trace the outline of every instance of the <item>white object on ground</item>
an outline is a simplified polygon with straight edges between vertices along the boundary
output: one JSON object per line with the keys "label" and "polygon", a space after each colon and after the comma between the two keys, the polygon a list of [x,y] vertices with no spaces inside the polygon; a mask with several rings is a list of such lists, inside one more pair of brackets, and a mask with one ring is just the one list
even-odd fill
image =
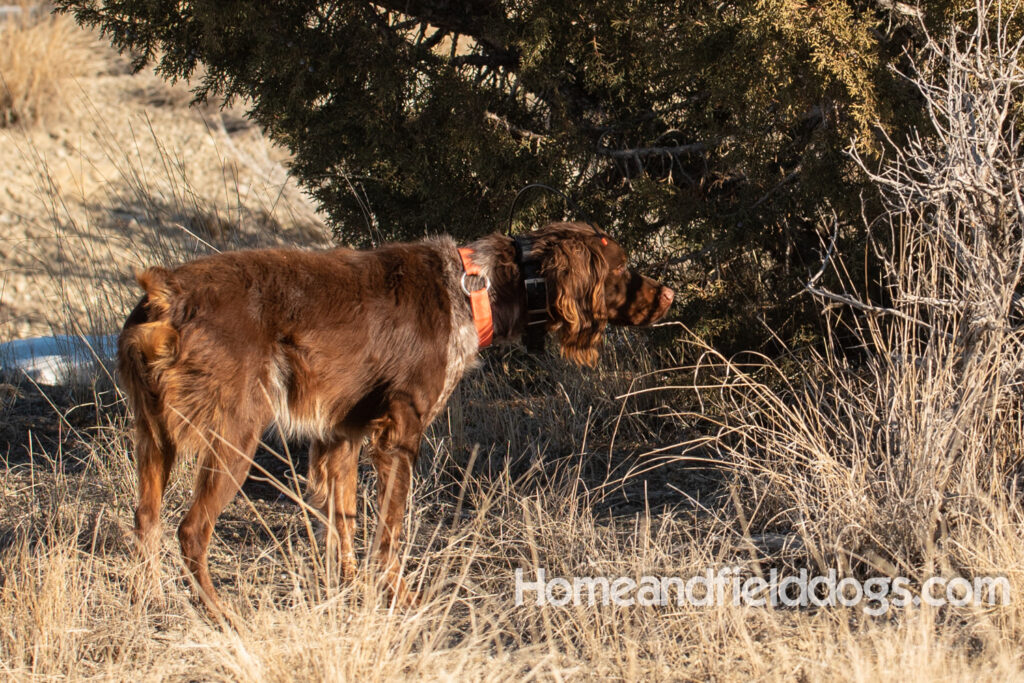
{"label": "white object on ground", "polygon": [[56,385],[87,375],[96,368],[98,362],[106,363],[115,357],[117,335],[57,335],[53,336],[18,340],[0,344],[0,374],[24,374],[39,384]]}

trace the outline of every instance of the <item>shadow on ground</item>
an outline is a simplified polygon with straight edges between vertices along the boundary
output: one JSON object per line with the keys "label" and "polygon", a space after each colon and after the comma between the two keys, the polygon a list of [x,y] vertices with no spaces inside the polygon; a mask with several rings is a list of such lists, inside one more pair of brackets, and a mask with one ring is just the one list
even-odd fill
{"label": "shadow on ground", "polygon": [[[581,495],[588,494],[596,517],[607,517],[686,510],[690,513],[718,506],[722,495],[724,472],[710,461],[657,465],[686,435],[686,427],[662,425],[658,431],[637,423],[627,428],[608,419],[616,414],[615,405],[588,409],[588,419],[559,408],[557,392],[569,394],[560,376],[540,377],[535,372],[519,373],[531,360],[509,367],[508,359],[495,356],[485,360],[482,370],[469,377],[425,438],[418,465],[418,479],[429,482],[430,496],[457,499],[467,475],[481,483],[509,483],[520,493],[527,496],[572,477],[579,479]],[[85,472],[96,452],[89,447],[91,439],[120,433],[116,447],[124,450],[125,462],[130,463],[130,425],[121,397],[106,379],[92,386],[75,388],[39,386],[26,382],[0,384],[0,467],[52,471],[56,464],[65,475]],[[303,490],[308,444],[301,441],[282,442],[272,428],[267,432],[243,491],[248,499],[294,508],[293,496]],[[361,486],[372,486],[372,467],[362,462]],[[579,435],[565,434],[572,422],[590,419]],[[520,386],[510,389],[518,372]],[[598,424],[595,413],[609,424]],[[497,383],[498,391],[487,391]]]}

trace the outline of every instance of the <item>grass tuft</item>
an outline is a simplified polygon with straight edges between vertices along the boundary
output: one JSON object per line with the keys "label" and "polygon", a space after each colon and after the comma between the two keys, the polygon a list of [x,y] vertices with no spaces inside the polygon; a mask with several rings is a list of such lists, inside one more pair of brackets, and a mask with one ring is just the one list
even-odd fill
{"label": "grass tuft", "polygon": [[94,74],[102,68],[103,62],[97,55],[97,44],[92,34],[85,32],[68,16],[50,14],[48,6],[22,0],[6,7],[8,13],[0,17],[0,127],[13,125],[26,126],[59,119],[75,100],[77,78]]}

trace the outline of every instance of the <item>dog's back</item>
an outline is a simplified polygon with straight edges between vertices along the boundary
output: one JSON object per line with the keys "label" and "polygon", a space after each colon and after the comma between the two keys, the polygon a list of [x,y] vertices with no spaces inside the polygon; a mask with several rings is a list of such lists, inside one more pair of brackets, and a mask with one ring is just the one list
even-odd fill
{"label": "dog's back", "polygon": [[[433,245],[413,244],[363,252],[341,249],[324,252],[289,250],[242,251],[211,256],[173,269],[153,268],[136,275],[145,295],[127,320],[119,340],[119,372],[136,415],[155,424],[154,437],[164,428],[179,450],[196,452],[226,420],[252,427],[276,419],[287,432],[305,436],[321,436],[368,396],[368,387],[403,381],[410,375],[422,375],[425,364],[444,372],[451,321],[449,293],[438,277],[445,267]],[[431,377],[416,377],[420,383],[437,384]]]}

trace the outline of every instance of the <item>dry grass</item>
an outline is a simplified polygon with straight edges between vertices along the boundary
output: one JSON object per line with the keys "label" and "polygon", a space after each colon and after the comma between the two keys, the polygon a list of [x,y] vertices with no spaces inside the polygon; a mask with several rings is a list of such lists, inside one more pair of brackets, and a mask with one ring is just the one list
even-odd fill
{"label": "dry grass", "polygon": [[92,74],[101,68],[102,61],[97,58],[96,42],[92,34],[85,32],[68,16],[50,14],[47,6],[24,0],[13,5],[21,10],[5,20],[0,19],[0,127],[13,124],[26,125],[56,118],[75,101],[75,79]]}
{"label": "dry grass", "polygon": [[[18,445],[0,479],[0,673],[13,677],[216,680],[397,679],[699,679],[1006,680],[1020,677],[1024,618],[1024,523],[1018,482],[1024,424],[1020,375],[1024,362],[1018,307],[1024,248],[1020,231],[1024,210],[1016,127],[1002,106],[1024,83],[1013,46],[963,37],[936,53],[955,67],[949,78],[919,79],[934,108],[939,142],[903,145],[875,179],[889,203],[892,250],[883,250],[890,301],[884,308],[848,294],[814,289],[825,303],[845,308],[843,339],[860,339],[856,356],[830,348],[801,358],[801,372],[783,371],[769,358],[728,359],[688,339],[685,365],[666,355],[652,356],[637,335],[614,336],[601,368],[592,373],[497,352],[470,378],[428,436],[407,525],[407,573],[428,597],[415,611],[388,610],[364,571],[354,584],[339,584],[337,568],[324,563],[318,520],[301,502],[302,462],[280,443],[258,455],[258,476],[221,518],[211,561],[222,596],[239,615],[237,629],[225,628],[197,611],[170,532],[165,534],[161,596],[136,592],[141,571],[125,538],[135,499],[126,411],[116,391],[100,384],[73,399],[53,394],[62,429],[51,444],[38,434]],[[858,608],[780,609],[735,606],[515,606],[513,570],[544,568],[549,576],[690,576],[727,565],[753,575],[781,568],[837,569],[842,576],[908,576],[916,586],[929,575],[1007,576],[1013,593],[1011,605],[897,609],[873,618]],[[194,238],[165,240],[153,232],[153,240],[135,239],[140,258],[178,259],[202,247]],[[163,518],[173,523],[184,510],[194,463],[183,463],[173,480]],[[113,279],[95,314],[98,327],[117,319],[130,296]],[[367,545],[372,534],[371,472],[362,472],[359,539]],[[823,266],[842,272],[842,255],[829,252]]]}
{"label": "dry grass", "polygon": [[[6,533],[0,608],[8,618],[0,634],[0,659],[8,674],[21,676],[260,680],[439,678],[445,679],[598,678],[624,679],[848,677],[859,680],[894,680],[908,670],[921,679],[1008,678],[1020,669],[1014,627],[1020,608],[903,611],[889,618],[869,619],[853,608],[808,612],[737,607],[516,607],[513,602],[513,569],[544,567],[550,576],[691,576],[711,567],[737,564],[752,573],[777,559],[753,552],[731,505],[710,505],[710,513],[681,505],[669,513],[616,508],[600,513],[602,495],[587,491],[586,461],[596,455],[576,443],[577,453],[547,461],[515,477],[509,468],[468,467],[466,454],[453,450],[446,429],[437,430],[429,441],[409,521],[408,574],[429,597],[417,611],[391,612],[364,574],[355,584],[338,584],[336,567],[324,566],[315,527],[302,509],[255,490],[229,508],[219,527],[213,562],[224,594],[241,618],[238,630],[224,629],[200,614],[184,581],[171,534],[165,540],[162,601],[133,598],[133,582],[142,574],[124,537],[134,501],[129,444],[119,410],[107,410],[97,433],[80,435],[80,463],[71,467],[45,455],[0,475],[7,503],[0,524]],[[972,538],[970,547],[991,562],[1010,567],[1021,542],[1005,533]],[[520,398],[512,385],[479,376],[466,387],[467,398]],[[177,474],[165,516],[177,520],[187,500],[188,471]],[[361,495],[361,538],[368,544],[371,500]],[[565,419],[572,413],[566,400],[549,419]],[[300,486],[287,483],[288,497],[298,497]],[[492,408],[481,406],[469,418]]]}

